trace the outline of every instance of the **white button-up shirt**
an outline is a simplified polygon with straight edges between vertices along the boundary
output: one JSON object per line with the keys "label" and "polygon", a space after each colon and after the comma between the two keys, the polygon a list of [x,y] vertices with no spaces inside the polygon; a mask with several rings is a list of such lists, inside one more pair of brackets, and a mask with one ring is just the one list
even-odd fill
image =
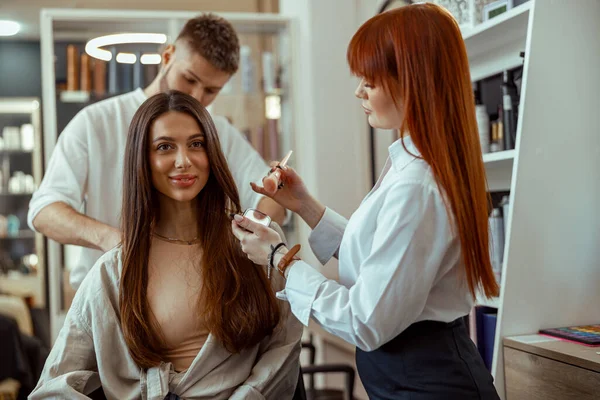
{"label": "white button-up shirt", "polygon": [[459,238],[453,228],[441,192],[427,163],[418,157],[419,153],[409,137],[404,137],[404,147],[401,139],[389,146],[389,158],[378,182],[349,220],[328,209],[308,240],[319,261],[324,264],[334,255],[339,258],[339,282],[328,279],[305,262],[299,261],[290,267],[284,295],[290,303],[292,311],[305,326],[311,317],[325,330],[366,351],[374,350],[394,338],[415,322],[426,320],[449,322],[468,314],[474,302],[468,288]]}
{"label": "white button-up shirt", "polygon": [[[136,111],[147,98],[142,89],[138,89],[129,93],[98,102],[83,109],[71,120],[59,137],[40,186],[33,196],[29,205],[28,222],[29,226],[34,229],[32,222],[42,209],[55,202],[62,202],[94,219],[114,227],[119,227],[122,197],[124,153],[129,126]],[[242,208],[255,207],[263,197],[250,189],[249,182],[260,182],[269,167],[238,130],[233,127],[223,116],[212,116],[219,136],[221,147],[239,192]],[[72,287],[77,288],[98,258],[102,255],[102,251],[89,248],[80,248],[79,260],[71,272],[70,279]]]}

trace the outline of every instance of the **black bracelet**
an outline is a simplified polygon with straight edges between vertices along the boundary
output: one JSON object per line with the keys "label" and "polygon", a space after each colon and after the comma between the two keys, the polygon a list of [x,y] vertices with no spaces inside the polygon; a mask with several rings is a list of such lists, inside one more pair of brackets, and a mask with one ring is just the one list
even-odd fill
{"label": "black bracelet", "polygon": [[275,246],[271,245],[271,250],[272,250],[269,257],[269,267],[271,268],[275,268],[275,266],[273,264],[273,259],[275,254],[279,248],[285,246],[285,242],[281,242]]}

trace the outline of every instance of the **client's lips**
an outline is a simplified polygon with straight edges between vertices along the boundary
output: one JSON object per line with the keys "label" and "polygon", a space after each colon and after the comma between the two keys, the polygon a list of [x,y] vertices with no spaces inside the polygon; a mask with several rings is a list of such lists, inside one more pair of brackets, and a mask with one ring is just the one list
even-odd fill
{"label": "client's lips", "polygon": [[170,176],[169,178],[173,184],[179,187],[188,187],[192,185],[196,182],[196,176],[194,175],[186,174],[182,174],[180,175]]}

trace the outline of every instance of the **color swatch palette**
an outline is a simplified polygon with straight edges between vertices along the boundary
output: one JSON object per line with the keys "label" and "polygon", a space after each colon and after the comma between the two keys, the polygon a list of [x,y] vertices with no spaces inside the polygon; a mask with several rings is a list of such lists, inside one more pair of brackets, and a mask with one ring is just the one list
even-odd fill
{"label": "color swatch palette", "polygon": [[538,331],[542,334],[548,335],[592,346],[600,346],[600,324],[596,325],[591,325],[567,327],[559,328],[545,329]]}

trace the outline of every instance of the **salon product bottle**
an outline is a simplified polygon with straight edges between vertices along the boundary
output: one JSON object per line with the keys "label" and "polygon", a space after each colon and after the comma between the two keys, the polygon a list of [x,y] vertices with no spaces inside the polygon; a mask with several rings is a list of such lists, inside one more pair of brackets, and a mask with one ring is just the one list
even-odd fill
{"label": "salon product bottle", "polygon": [[107,90],[106,83],[106,62],[98,59],[94,59],[93,78],[93,91],[96,96],[101,97],[105,95]]}
{"label": "salon product bottle", "polygon": [[4,147],[8,150],[18,150],[21,148],[20,131],[19,127],[13,126],[5,126],[3,129]]}
{"label": "salon product bottle", "polygon": [[240,51],[240,60],[241,80],[242,92],[246,94],[254,92],[254,67],[252,59],[251,48],[248,46],[241,46]]}
{"label": "salon product bottle", "polygon": [[23,177],[22,184],[23,188],[23,192],[31,194],[35,191],[35,182],[33,176],[29,174],[25,174]]}
{"label": "salon product bottle", "polygon": [[91,64],[90,66],[91,61],[90,56],[85,52],[81,54],[80,61],[80,90],[87,92],[91,92],[92,87],[91,74]]}
{"label": "salon product bottle", "polygon": [[485,154],[490,152],[490,122],[485,105],[482,104],[480,96],[479,83],[475,83],[473,84],[475,103],[475,109],[476,119],[482,153]]}
{"label": "salon product bottle", "polygon": [[118,93],[119,88],[118,73],[118,67],[116,59],[117,53],[117,49],[113,46],[110,50],[112,55],[110,61],[108,61],[108,91],[109,95],[113,95]]}
{"label": "salon product bottle", "polygon": [[476,105],[476,118],[479,136],[482,153],[485,154],[490,152],[490,123],[488,114],[485,105]]}
{"label": "salon product bottle", "polygon": [[489,218],[490,242],[490,252],[492,267],[497,280],[499,281],[502,269],[504,246],[504,224],[500,209],[494,208]]}
{"label": "salon product bottle", "polygon": [[118,88],[120,92],[128,92],[133,90],[133,74],[134,64],[120,63],[118,64],[119,78],[119,88]]}
{"label": "salon product bottle", "polygon": [[507,224],[510,207],[509,196],[504,195],[501,200],[500,205],[502,208],[503,221],[503,225],[505,240],[506,242]]}
{"label": "salon product bottle", "polygon": [[9,186],[10,174],[10,158],[8,157],[4,157],[3,161],[2,159],[1,167],[0,171],[2,171],[2,179],[0,182],[0,186],[2,186],[2,191],[4,192],[8,191]]}
{"label": "salon product bottle", "polygon": [[20,129],[20,143],[22,151],[33,151],[35,147],[35,135],[34,128],[32,124],[23,124]]}
{"label": "salon product bottle", "polygon": [[492,121],[491,124],[491,137],[490,144],[489,149],[490,147],[490,152],[493,153],[499,151],[498,149],[497,138],[498,125],[497,121]]}
{"label": "salon product bottle", "polygon": [[276,86],[275,79],[275,68],[274,64],[273,55],[271,52],[263,52],[262,55],[263,84],[263,91],[268,94],[273,92]]}
{"label": "salon product bottle", "polygon": [[20,184],[19,177],[13,175],[13,176],[9,178],[8,185],[8,193],[13,194],[19,194],[21,189],[20,188]]}
{"label": "salon product bottle", "polygon": [[499,106],[498,111],[498,119],[497,124],[498,128],[497,133],[497,145],[498,151],[502,151],[506,150],[504,144],[504,128],[503,119],[504,111],[502,107],[503,106]]}
{"label": "salon product bottle", "polygon": [[67,91],[75,91],[79,90],[79,79],[80,81],[79,72],[79,53],[77,47],[74,45],[67,45]]}
{"label": "salon product bottle", "polygon": [[504,147],[507,151],[515,148],[516,130],[516,122],[518,102],[518,97],[516,85],[514,83],[512,73],[506,69],[503,73],[502,93],[503,97],[503,109],[504,141]]}
{"label": "salon product bottle", "polygon": [[133,67],[133,88],[135,89],[144,87],[144,64],[141,63],[142,52],[137,51],[136,56],[136,62]]}
{"label": "salon product bottle", "polygon": [[11,237],[15,237],[18,236],[20,227],[20,221],[18,217],[12,214],[11,214],[7,216],[7,236]]}
{"label": "salon product bottle", "polygon": [[0,214],[0,238],[3,238],[7,236],[8,234],[8,223],[7,218],[3,215]]}

